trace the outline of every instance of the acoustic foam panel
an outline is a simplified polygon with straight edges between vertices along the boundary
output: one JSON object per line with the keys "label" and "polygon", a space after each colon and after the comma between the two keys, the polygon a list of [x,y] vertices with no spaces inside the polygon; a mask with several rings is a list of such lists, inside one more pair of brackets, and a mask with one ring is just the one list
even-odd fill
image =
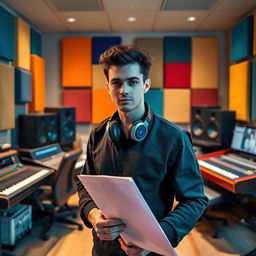
{"label": "acoustic foam panel", "polygon": [[109,117],[116,111],[116,107],[115,106],[112,102],[107,90],[105,89],[93,89],[92,92],[92,123],[95,124],[100,122],[105,119]]}
{"label": "acoustic foam panel", "polygon": [[247,61],[236,64],[230,66],[229,79],[229,110],[237,111],[236,112],[236,117],[238,120],[249,121],[250,116],[249,112],[250,100],[249,83],[250,85],[250,66],[249,61]]}
{"label": "acoustic foam panel", "polygon": [[62,87],[92,87],[92,63],[91,65],[92,57],[92,38],[88,37],[71,37],[67,38],[63,38],[62,41]]}
{"label": "acoustic foam panel", "polygon": [[76,122],[79,123],[90,123],[91,121],[91,109],[92,105],[91,94],[91,89],[64,89],[63,92],[63,106],[70,107],[75,107],[76,109]]}
{"label": "acoustic foam panel", "polygon": [[253,55],[256,56],[256,13],[254,16],[254,22],[253,29],[254,27],[253,36]]}
{"label": "acoustic foam panel", "polygon": [[192,89],[191,94],[191,105],[194,106],[214,106],[218,105],[218,90],[216,89]]}
{"label": "acoustic foam panel", "polygon": [[149,75],[150,80],[151,78],[151,88],[163,88],[163,39],[161,38],[135,38],[134,43],[136,45],[146,50],[152,57],[153,58],[152,63],[151,69]]}
{"label": "acoustic foam panel", "polygon": [[190,63],[191,61],[191,38],[189,37],[165,37],[164,40],[164,62],[167,63],[173,62],[176,63]]}
{"label": "acoustic foam panel", "polygon": [[190,83],[191,83],[190,79],[191,75],[191,63],[164,63],[165,70],[164,71],[164,87],[167,88],[190,88]]}
{"label": "acoustic foam panel", "polygon": [[191,97],[191,94],[190,89],[164,89],[164,107],[163,109],[164,113],[164,117],[168,120],[175,123],[186,123],[190,122]]}
{"label": "acoustic foam panel", "polygon": [[20,18],[18,17],[16,17],[16,41],[17,39],[16,48],[16,57],[15,66],[23,69],[30,70],[30,26]]}
{"label": "acoustic foam panel", "polygon": [[16,104],[23,103],[27,103],[32,101],[32,74],[29,72],[28,71],[17,68],[15,68],[15,102]]}
{"label": "acoustic foam panel", "polygon": [[15,57],[15,20],[14,16],[2,7],[0,5],[0,58],[2,58],[10,61],[14,61]]}
{"label": "acoustic foam panel", "polygon": [[30,53],[42,57],[41,52],[41,36],[37,31],[32,28],[30,30]]}
{"label": "acoustic foam panel", "polygon": [[104,74],[102,65],[97,64],[93,64],[92,66],[93,80],[93,84],[92,82],[93,89],[106,89],[106,85],[107,79]]}
{"label": "acoustic foam panel", "polygon": [[199,37],[197,38],[192,38],[192,62],[191,83],[191,87],[193,88],[210,89],[214,89],[218,88],[218,39],[213,37]]}
{"label": "acoustic foam panel", "polygon": [[112,46],[121,44],[121,37],[93,37],[92,42],[92,60],[93,64],[99,64],[99,61],[100,55]]}
{"label": "acoustic foam panel", "polygon": [[251,64],[251,104],[250,108],[251,112],[251,121],[256,121],[256,61],[253,61]]}
{"label": "acoustic foam panel", "polygon": [[29,108],[28,107],[29,111],[43,111],[45,106],[45,60],[42,58],[36,55],[31,55],[31,63],[32,83],[32,102],[28,104]]}
{"label": "acoustic foam panel", "polygon": [[163,90],[161,89],[150,89],[145,95],[144,93],[145,99],[145,100],[150,106],[153,111],[159,115],[163,116]]}
{"label": "acoustic foam panel", "polygon": [[231,32],[231,61],[233,62],[247,58],[251,57],[253,52],[252,48],[253,44],[252,42],[253,38],[253,16],[248,16],[242,21],[233,28]]}
{"label": "acoustic foam panel", "polygon": [[15,126],[15,113],[14,108],[15,104],[14,99],[14,68],[0,63],[0,131],[14,128]]}

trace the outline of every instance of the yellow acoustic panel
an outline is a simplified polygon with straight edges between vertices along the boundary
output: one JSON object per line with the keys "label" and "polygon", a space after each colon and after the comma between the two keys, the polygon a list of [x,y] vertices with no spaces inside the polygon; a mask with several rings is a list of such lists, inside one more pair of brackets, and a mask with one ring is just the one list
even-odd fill
{"label": "yellow acoustic panel", "polygon": [[189,123],[190,121],[191,98],[191,94],[190,89],[164,89],[164,117],[168,120],[175,123]]}
{"label": "yellow acoustic panel", "polygon": [[106,89],[106,84],[107,80],[103,71],[102,65],[97,64],[93,64],[93,89]]}
{"label": "yellow acoustic panel", "polygon": [[134,40],[134,44],[148,51],[149,53],[153,58],[151,70],[149,74],[149,78],[153,81],[152,82],[151,88],[163,88],[163,38],[137,38]]}
{"label": "yellow acoustic panel", "polygon": [[218,39],[213,37],[205,37],[203,38],[200,37],[196,38],[192,38],[192,58],[191,87],[193,88],[210,89],[214,89],[218,88]]}
{"label": "yellow acoustic panel", "polygon": [[256,56],[256,14],[254,14],[254,23],[253,28],[254,26],[253,37],[253,55]]}
{"label": "yellow acoustic panel", "polygon": [[68,38],[63,38],[62,41],[62,83],[63,87],[92,87],[92,38],[86,37],[70,37]]}
{"label": "yellow acoustic panel", "polygon": [[230,66],[229,79],[229,109],[232,110],[236,111],[236,117],[238,120],[249,121],[250,111],[249,113],[250,99],[250,93],[249,95],[250,87],[250,65],[249,61],[246,61],[241,63],[232,65]]}
{"label": "yellow acoustic panel", "polygon": [[93,89],[92,92],[92,123],[94,124],[98,123],[107,118],[111,116],[116,110],[116,108],[112,102],[108,93],[107,89]]}
{"label": "yellow acoustic panel", "polygon": [[31,55],[31,63],[32,83],[32,102],[28,104],[29,108],[29,111],[44,111],[45,103],[45,60],[42,58],[36,55]]}
{"label": "yellow acoustic panel", "polygon": [[15,103],[14,94],[15,96],[14,89],[14,68],[10,66],[3,64],[0,63],[0,131],[14,128],[15,126],[15,110],[14,110]]}
{"label": "yellow acoustic panel", "polygon": [[30,26],[20,18],[18,17],[16,17],[16,41],[17,39],[16,48],[16,57],[15,66],[21,68],[28,70],[30,70]]}

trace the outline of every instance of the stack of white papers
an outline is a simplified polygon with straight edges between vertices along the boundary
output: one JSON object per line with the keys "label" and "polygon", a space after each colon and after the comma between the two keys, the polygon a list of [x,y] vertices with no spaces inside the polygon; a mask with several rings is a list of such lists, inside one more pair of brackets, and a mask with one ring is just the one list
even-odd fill
{"label": "stack of white papers", "polygon": [[166,256],[178,256],[166,236],[145,200],[140,192],[133,179],[129,177],[103,176],[102,175],[78,175],[79,178],[93,199],[96,204],[103,213],[106,218],[116,218],[121,219],[126,226],[126,228],[121,236],[127,245],[134,245],[147,250]]}

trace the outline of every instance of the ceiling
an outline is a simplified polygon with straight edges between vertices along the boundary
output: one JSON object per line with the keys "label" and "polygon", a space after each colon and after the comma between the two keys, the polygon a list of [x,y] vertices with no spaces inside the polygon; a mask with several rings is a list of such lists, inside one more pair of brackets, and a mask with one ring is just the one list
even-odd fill
{"label": "ceiling", "polygon": [[[58,32],[147,32],[170,31],[221,31],[228,30],[242,19],[245,15],[256,13],[256,0],[0,0],[0,2],[4,3],[23,17],[37,28],[43,33]],[[198,19],[192,22],[185,21],[188,16],[194,16]],[[138,18],[135,22],[128,22],[127,18],[131,16]],[[76,18],[76,22],[70,23],[65,20],[70,17]]]}

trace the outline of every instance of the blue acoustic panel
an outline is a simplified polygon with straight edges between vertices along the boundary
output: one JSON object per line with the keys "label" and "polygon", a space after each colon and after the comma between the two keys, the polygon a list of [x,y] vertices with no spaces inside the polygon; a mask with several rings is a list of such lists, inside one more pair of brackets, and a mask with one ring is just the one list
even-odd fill
{"label": "blue acoustic panel", "polygon": [[15,68],[15,103],[27,103],[32,101],[32,75],[30,72],[17,68]]}
{"label": "blue acoustic panel", "polygon": [[99,60],[100,54],[101,54],[109,48],[114,45],[118,45],[121,44],[121,37],[94,37],[92,41],[92,60],[93,64],[99,64]]}
{"label": "blue acoustic panel", "polygon": [[150,106],[154,112],[162,116],[163,114],[163,90],[161,89],[150,89],[145,95],[145,100]]}
{"label": "blue acoustic panel", "polygon": [[232,36],[231,55],[231,61],[236,61],[251,57],[253,54],[253,16],[248,16],[241,22],[235,26],[232,30]]}
{"label": "blue acoustic panel", "polygon": [[251,109],[251,121],[256,121],[256,61],[253,61],[251,64],[251,107],[250,105]]}
{"label": "blue acoustic panel", "polygon": [[41,35],[36,31],[32,28],[30,28],[30,49],[31,55],[33,54],[42,57],[41,50]]}
{"label": "blue acoustic panel", "polygon": [[164,62],[167,63],[173,62],[176,63],[190,63],[191,61],[191,37],[165,37],[164,40]]}
{"label": "blue acoustic panel", "polygon": [[10,61],[14,61],[15,59],[15,17],[2,7],[0,5],[0,58],[6,59]]}

